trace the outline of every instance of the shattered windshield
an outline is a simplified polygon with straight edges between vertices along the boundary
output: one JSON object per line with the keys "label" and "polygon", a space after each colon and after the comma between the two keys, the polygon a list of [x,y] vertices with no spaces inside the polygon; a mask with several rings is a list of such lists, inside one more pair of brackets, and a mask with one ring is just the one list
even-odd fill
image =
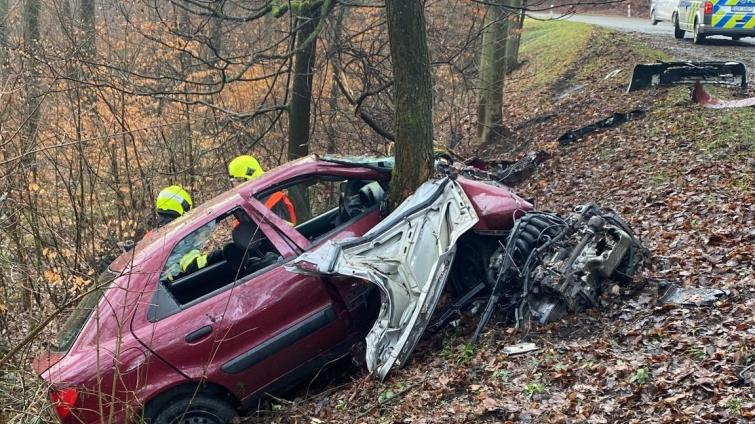
{"label": "shattered windshield", "polygon": [[206,246],[211,239],[217,222],[213,220],[204,225],[187,236],[178,243],[171,253],[161,274],[161,280],[170,280],[181,274],[180,259],[192,251],[196,250],[201,252],[206,250]]}

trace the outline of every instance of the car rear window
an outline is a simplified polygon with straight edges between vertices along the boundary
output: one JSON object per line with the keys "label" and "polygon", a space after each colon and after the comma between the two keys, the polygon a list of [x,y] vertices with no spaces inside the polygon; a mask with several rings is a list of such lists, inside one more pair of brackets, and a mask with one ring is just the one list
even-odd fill
{"label": "car rear window", "polygon": [[78,305],[73,308],[62,326],[57,338],[55,349],[59,352],[67,352],[71,347],[76,338],[106,290],[109,282],[119,275],[119,274],[108,269],[98,276],[97,283],[98,288],[90,292],[79,301]]}

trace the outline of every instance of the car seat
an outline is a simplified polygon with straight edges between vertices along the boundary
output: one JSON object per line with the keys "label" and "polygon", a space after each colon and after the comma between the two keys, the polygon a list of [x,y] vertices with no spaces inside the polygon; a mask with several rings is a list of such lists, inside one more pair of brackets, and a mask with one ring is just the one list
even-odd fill
{"label": "car seat", "polygon": [[250,274],[267,266],[275,262],[280,258],[279,254],[269,249],[265,248],[266,240],[265,236],[256,224],[252,222],[241,222],[233,229],[232,234],[233,242],[226,245],[223,249],[223,254],[228,264],[238,277]]}

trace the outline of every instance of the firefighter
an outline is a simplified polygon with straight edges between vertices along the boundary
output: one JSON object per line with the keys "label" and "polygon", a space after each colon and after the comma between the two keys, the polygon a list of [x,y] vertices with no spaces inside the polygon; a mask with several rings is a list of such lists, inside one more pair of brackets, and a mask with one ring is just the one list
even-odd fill
{"label": "firefighter", "polygon": [[[264,174],[264,171],[257,160],[252,155],[242,155],[233,159],[228,165],[228,171],[229,175],[233,180],[242,181],[254,180]],[[265,206],[292,225],[297,225],[297,220],[293,204],[283,191],[278,191],[266,198],[263,202]]]}
{"label": "firefighter", "polygon": [[188,192],[179,185],[172,185],[161,190],[156,199],[155,205],[157,214],[160,219],[157,227],[162,226],[187,213],[193,206],[193,202],[191,197]]}

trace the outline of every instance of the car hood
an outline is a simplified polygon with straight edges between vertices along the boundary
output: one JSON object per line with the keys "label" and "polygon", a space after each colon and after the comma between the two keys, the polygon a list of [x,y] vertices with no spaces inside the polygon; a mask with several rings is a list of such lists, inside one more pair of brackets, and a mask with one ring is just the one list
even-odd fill
{"label": "car hood", "polygon": [[366,279],[381,289],[381,309],[377,320],[366,338],[367,347],[366,358],[369,370],[383,379],[395,364],[400,366],[405,363],[424,331],[433,312],[447,280],[455,252],[457,239],[478,222],[478,216],[464,191],[456,181],[446,178],[439,180],[432,180],[419,187],[416,192],[380,223],[360,238],[345,241],[329,242],[298,257],[289,267],[295,272],[320,275],[339,275]]}

